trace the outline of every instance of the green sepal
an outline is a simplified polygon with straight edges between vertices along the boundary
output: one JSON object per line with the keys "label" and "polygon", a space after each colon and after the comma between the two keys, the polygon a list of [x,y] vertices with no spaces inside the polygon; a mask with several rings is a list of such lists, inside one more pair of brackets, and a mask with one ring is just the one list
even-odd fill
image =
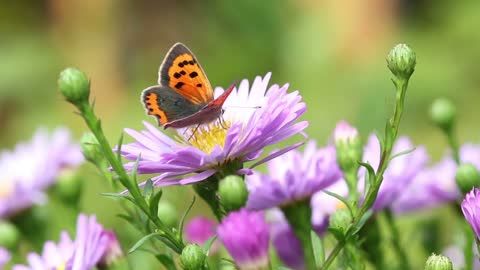
{"label": "green sepal", "polygon": [[344,230],[343,230],[336,228],[330,228],[330,226],[327,230],[334,236],[336,240],[340,242],[345,240],[345,237]]}
{"label": "green sepal", "polygon": [[191,210],[196,200],[196,199],[195,195],[192,199],[192,200],[185,212],[183,214],[180,220],[178,228],[178,232],[177,236],[182,242],[183,240],[183,230],[184,224],[186,217]]}
{"label": "green sepal", "polygon": [[211,237],[202,245],[202,248],[205,252],[207,256],[209,255],[209,251],[211,247],[217,238],[219,236],[215,235]]}
{"label": "green sepal", "polygon": [[157,254],[159,255],[155,255],[155,256],[160,263],[164,266],[166,270],[177,270],[177,269],[174,262],[172,258],[164,254]]}

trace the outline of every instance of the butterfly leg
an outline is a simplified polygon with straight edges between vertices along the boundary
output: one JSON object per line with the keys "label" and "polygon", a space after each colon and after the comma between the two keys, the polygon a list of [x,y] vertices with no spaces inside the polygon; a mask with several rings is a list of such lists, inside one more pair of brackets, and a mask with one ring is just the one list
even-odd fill
{"label": "butterfly leg", "polygon": [[219,123],[222,128],[227,129],[228,129],[228,128],[225,121],[223,117],[223,115],[220,115],[218,118]]}
{"label": "butterfly leg", "polygon": [[195,128],[193,130],[191,134],[187,140],[187,141],[191,141],[190,140],[194,135],[198,129],[201,124],[199,124],[201,123],[197,124]]}

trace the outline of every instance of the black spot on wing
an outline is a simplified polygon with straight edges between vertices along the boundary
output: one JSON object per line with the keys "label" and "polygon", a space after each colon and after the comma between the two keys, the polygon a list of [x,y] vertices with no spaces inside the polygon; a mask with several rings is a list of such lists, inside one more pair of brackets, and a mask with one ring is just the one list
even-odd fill
{"label": "black spot on wing", "polygon": [[174,86],[176,89],[180,89],[184,84],[183,82],[179,82]]}
{"label": "black spot on wing", "polygon": [[182,75],[186,75],[186,71],[185,70],[181,70],[180,73]]}
{"label": "black spot on wing", "polygon": [[179,73],[175,72],[173,76],[177,79],[179,79],[182,75]]}
{"label": "black spot on wing", "polygon": [[189,76],[189,77],[193,79],[194,78],[198,76],[198,73],[194,71],[190,73]]}
{"label": "black spot on wing", "polygon": [[[193,56],[192,52],[184,45],[180,43],[176,43],[169,51],[165,57],[162,63],[160,70],[160,80],[161,84],[166,85],[168,85],[170,80],[168,73],[169,70],[172,66],[175,59],[180,55],[184,54],[188,54]],[[188,65],[188,61],[183,61],[185,62],[181,62],[177,65],[180,67],[184,67],[186,65]]]}

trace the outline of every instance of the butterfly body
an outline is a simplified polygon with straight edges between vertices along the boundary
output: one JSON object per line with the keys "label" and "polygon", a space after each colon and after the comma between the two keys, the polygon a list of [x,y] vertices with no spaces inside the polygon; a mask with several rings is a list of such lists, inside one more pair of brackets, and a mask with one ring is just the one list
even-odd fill
{"label": "butterfly body", "polygon": [[159,85],[149,87],[142,92],[142,99],[148,114],[155,116],[159,124],[164,126],[164,128],[183,128],[188,126],[208,123],[220,117],[222,113],[222,107],[225,101],[232,91],[235,85],[233,84],[220,96],[216,99],[213,98],[213,90],[203,70],[193,54],[184,44],[176,43],[167,54],[159,70]]}

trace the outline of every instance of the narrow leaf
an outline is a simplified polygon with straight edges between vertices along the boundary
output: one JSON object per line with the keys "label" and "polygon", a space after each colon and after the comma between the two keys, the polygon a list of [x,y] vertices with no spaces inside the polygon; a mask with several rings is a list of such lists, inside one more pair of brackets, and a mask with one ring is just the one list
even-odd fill
{"label": "narrow leaf", "polygon": [[158,205],[163,193],[164,192],[160,189],[155,195],[150,198],[149,204],[150,210],[152,215],[158,215]]}
{"label": "narrow leaf", "polygon": [[359,163],[362,167],[366,168],[368,175],[368,182],[370,186],[374,185],[375,177],[375,171],[373,167],[368,163],[363,162],[359,162]]}
{"label": "narrow leaf", "polygon": [[121,163],[122,160],[121,151],[122,146],[124,137],[124,133],[122,132],[119,139],[117,146],[117,160]]}
{"label": "narrow leaf", "polygon": [[390,158],[390,161],[394,159],[395,158],[399,157],[403,155],[407,155],[407,154],[411,153],[417,149],[415,148],[411,148],[413,149],[407,149],[409,150],[402,151],[394,155]]}
{"label": "narrow leaf", "polygon": [[147,179],[149,180],[146,180],[144,187],[143,192],[144,197],[149,198],[150,198],[150,197],[153,193],[153,183],[151,179]]}
{"label": "narrow leaf", "polygon": [[137,205],[135,200],[131,197],[126,195],[124,195],[117,193],[110,193],[106,192],[108,193],[100,193],[100,195],[107,197],[118,199],[125,199],[131,202],[136,205]]}
{"label": "narrow leaf", "polygon": [[215,235],[211,237],[202,245],[203,250],[206,252],[207,256],[208,256],[210,248],[217,238],[217,235]]}
{"label": "narrow leaf", "polygon": [[180,239],[183,239],[183,230],[185,219],[188,214],[192,208],[194,204],[196,199],[194,195],[190,204],[184,213],[180,221],[178,229],[178,233],[180,237]]}
{"label": "narrow leaf", "polygon": [[178,247],[167,238],[163,235],[159,235],[158,238],[160,240],[171,249],[177,253],[177,254],[181,254],[182,250],[182,249]]}
{"label": "narrow leaf", "polygon": [[331,192],[327,190],[323,190],[323,192],[330,196],[331,196],[339,200],[343,203],[344,203],[347,208],[349,211],[351,216],[353,216],[353,208],[352,210],[351,206],[347,200],[343,197],[335,193]]}
{"label": "narrow leaf", "polygon": [[164,269],[171,270],[177,270],[177,269],[174,262],[172,258],[164,254],[157,254],[159,255],[155,255],[155,256],[160,263],[166,268]]}
{"label": "narrow leaf", "polygon": [[133,246],[128,252],[128,253],[132,253],[133,252],[143,245],[145,242],[153,237],[160,236],[160,237],[163,236],[163,233],[159,233],[155,232],[147,235],[143,237],[133,245]]}
{"label": "narrow leaf", "polygon": [[318,267],[323,264],[323,263],[325,259],[325,252],[322,241],[316,232],[312,230],[311,233],[311,237],[313,249],[315,260],[317,267]]}

